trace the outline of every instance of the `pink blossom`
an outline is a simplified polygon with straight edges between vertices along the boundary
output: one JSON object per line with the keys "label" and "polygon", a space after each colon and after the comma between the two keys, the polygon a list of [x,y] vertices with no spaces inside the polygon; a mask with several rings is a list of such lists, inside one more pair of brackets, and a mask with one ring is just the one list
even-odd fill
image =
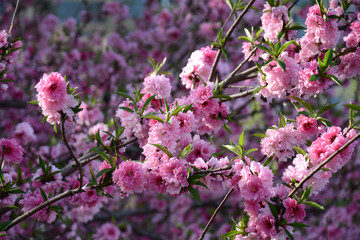
{"label": "pink blossom", "polygon": [[99,240],[115,240],[119,239],[120,235],[120,230],[113,224],[108,222],[108,223],[103,224],[97,231],[95,235],[94,233],[94,239]]}
{"label": "pink blossom", "polygon": [[[23,194],[23,199],[19,201],[19,204],[24,207],[21,209],[25,212],[26,212],[36,207],[44,202],[44,200],[41,195],[39,190],[38,190],[34,192],[29,192],[25,194]],[[52,223],[56,218],[56,213],[48,208],[49,207],[46,207],[32,215],[33,216],[30,216],[38,221],[45,221],[48,223]]]}
{"label": "pink blossom", "polygon": [[141,163],[129,160],[119,164],[119,168],[117,169],[113,172],[113,178],[112,176],[113,181],[119,188],[121,193],[120,197],[123,198],[129,196],[130,194],[143,192],[142,191],[144,190],[145,180],[146,180],[145,176],[145,172]]}
{"label": "pink blossom", "polygon": [[303,204],[298,204],[296,200],[292,198],[286,198],[283,202],[283,204],[286,210],[284,217],[287,221],[289,223],[293,221],[300,222],[302,222],[304,219],[306,215],[305,209],[305,205]]}
{"label": "pink blossom", "polygon": [[27,122],[21,122],[16,126],[14,134],[14,138],[19,142],[23,144],[27,144],[36,141],[36,135],[34,134],[34,130],[31,125]]}
{"label": "pink blossom", "polygon": [[186,187],[189,185],[187,181],[187,177],[188,173],[186,167],[186,161],[176,158],[172,158],[162,164],[161,165],[159,169],[161,175],[165,181],[166,188],[166,192],[172,195],[174,195],[179,194],[182,187]]}
{"label": "pink blossom", "polygon": [[6,30],[1,30],[0,33],[0,48],[6,47],[8,43],[8,34]]}
{"label": "pink blossom", "polygon": [[[23,159],[23,149],[18,143],[15,139],[5,139],[3,138],[0,142],[0,157],[3,153],[4,158],[6,163],[11,164],[11,163],[15,163],[20,164]],[[4,153],[3,151],[3,147],[5,147],[4,149]]]}
{"label": "pink blossom", "polygon": [[300,67],[297,62],[293,59],[287,56],[285,51],[280,58],[285,62],[286,70],[284,71],[280,65],[275,61],[273,61],[262,67],[263,72],[266,74],[266,78],[265,82],[262,78],[262,75],[259,75],[258,79],[259,79],[261,85],[265,87],[259,93],[270,101],[273,98],[283,98],[288,95],[293,91],[293,87],[298,85],[298,74]]}
{"label": "pink blossom", "polygon": [[297,129],[301,134],[302,138],[306,139],[304,140],[312,139],[312,138],[320,133],[321,129],[317,120],[317,119],[310,118],[304,115],[301,115],[296,118],[297,124]]}
{"label": "pink blossom", "polygon": [[[244,58],[247,58],[250,54],[254,47],[252,43],[248,42],[243,42],[242,47],[244,55],[245,55]],[[261,49],[257,49],[253,55],[249,58],[249,60],[254,61],[258,61],[260,56],[262,52],[262,50]],[[255,40],[254,45],[259,44],[259,42]]]}
{"label": "pink blossom", "polygon": [[201,48],[201,50],[197,50],[193,52],[188,60],[187,65],[183,69],[182,73],[180,75],[181,80],[183,84],[188,89],[202,85],[200,78],[201,79],[206,82],[210,74],[210,71],[217,52],[208,47],[204,48]]}
{"label": "pink blossom", "polygon": [[269,40],[273,42],[277,42],[277,37],[283,28],[284,24],[285,24],[289,21],[287,13],[287,6],[272,7],[267,3],[265,3],[263,15],[261,17],[262,27],[264,30],[264,38]]}
{"label": "pink blossom", "polygon": [[144,80],[144,91],[150,93],[152,94],[150,95],[156,95],[155,99],[165,99],[170,97],[171,89],[170,79],[164,75],[158,75],[152,74],[147,76]]}

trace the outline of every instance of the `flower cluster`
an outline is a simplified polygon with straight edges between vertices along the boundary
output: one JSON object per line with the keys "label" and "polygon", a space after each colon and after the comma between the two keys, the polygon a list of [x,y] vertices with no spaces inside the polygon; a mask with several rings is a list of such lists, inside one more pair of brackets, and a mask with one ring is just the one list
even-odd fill
{"label": "flower cluster", "polygon": [[52,72],[50,75],[44,74],[40,80],[35,87],[38,93],[37,96],[38,101],[43,113],[47,117],[47,121],[51,124],[60,123],[61,118],[61,114],[63,114],[67,117],[71,118],[75,115],[71,108],[77,107],[78,103],[74,96],[67,93],[67,85],[63,76],[56,72]]}

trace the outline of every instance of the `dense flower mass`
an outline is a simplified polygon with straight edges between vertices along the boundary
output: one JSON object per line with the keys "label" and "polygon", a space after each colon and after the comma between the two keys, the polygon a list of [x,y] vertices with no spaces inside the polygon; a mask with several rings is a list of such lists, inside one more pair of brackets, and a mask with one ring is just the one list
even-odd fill
{"label": "dense flower mass", "polygon": [[[360,133],[359,81],[360,31],[360,0],[332,1],[324,6],[323,1],[236,1],[213,0],[205,1],[97,1],[83,1],[73,17],[55,14],[78,1],[22,1],[2,0],[0,7],[0,239],[51,239],[58,235],[63,239],[204,239],[209,240],[223,238],[269,240],[274,239],[360,239],[360,211],[359,152],[356,148]],[[39,104],[40,108],[25,103]]]}
{"label": "dense flower mass", "polygon": [[48,75],[45,73],[35,87],[38,93],[37,98],[44,115],[47,116],[47,121],[52,124],[60,122],[61,113],[69,117],[73,117],[74,113],[71,108],[75,107],[77,105],[77,101],[75,99],[73,95],[67,94],[67,85],[62,75],[56,72],[54,72]]}

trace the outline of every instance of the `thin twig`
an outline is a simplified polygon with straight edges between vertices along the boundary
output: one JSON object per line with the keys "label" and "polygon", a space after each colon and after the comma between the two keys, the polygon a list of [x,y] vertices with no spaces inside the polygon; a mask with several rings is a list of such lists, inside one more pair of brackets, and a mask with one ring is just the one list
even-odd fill
{"label": "thin twig", "polygon": [[337,150],[324,161],[320,164],[312,171],[302,179],[298,185],[289,193],[287,197],[291,197],[293,195],[302,187],[305,182],[309,180],[312,176],[320,170],[328,163],[337,155],[342,151],[348,147],[348,146],[359,138],[360,138],[360,132],[350,140],[340,148]]}
{"label": "thin twig", "polygon": [[[81,165],[84,166],[91,162],[92,161],[100,157],[100,155],[94,152],[91,152],[84,155],[78,159]],[[77,167],[76,163],[74,162],[73,162],[68,165],[64,167],[61,171],[62,177],[64,178],[68,176],[72,173],[76,171]],[[136,141],[137,139],[138,138],[134,138],[122,144],[120,144],[116,147],[119,148],[123,147],[125,146]],[[104,150],[106,149],[101,149]]]}
{"label": "thin twig", "polygon": [[230,97],[226,99],[221,99],[221,103],[222,102],[228,101],[240,98],[245,97],[252,94],[257,88],[258,87],[255,87],[249,90],[234,94],[228,96]]}
{"label": "thin twig", "polygon": [[206,170],[202,170],[194,172],[193,175],[205,174],[210,173],[215,173],[220,171],[229,170],[233,167],[231,166],[227,166],[225,167],[214,169]]}
{"label": "thin twig", "polygon": [[[225,48],[225,46],[227,42],[235,28],[240,22],[243,17],[253,4],[255,1],[256,0],[251,0],[244,9],[236,20],[232,25],[225,36],[223,41],[222,44],[221,48]],[[215,70],[220,58],[221,54],[221,49],[218,49],[217,54],[215,58],[214,62],[212,66],[208,80],[209,83],[213,77]]]}
{"label": "thin twig", "polygon": [[65,144],[67,148],[70,153],[76,164],[80,175],[79,182],[79,186],[77,190],[78,191],[80,192],[82,187],[83,181],[83,171],[82,166],[77,158],[73,152],[67,140],[65,132],[64,121],[61,121],[61,125],[62,137]]}
{"label": "thin twig", "polygon": [[69,190],[58,195],[50,199],[49,199],[43,203],[32,209],[27,212],[26,212],[19,216],[10,223],[4,230],[5,231],[9,230],[11,228],[22,221],[36,213],[44,208],[49,206],[54,203],[64,198],[74,195],[80,192],[76,189],[74,190]]}
{"label": "thin twig", "polygon": [[257,74],[255,74],[258,70],[256,66],[254,66],[240,73],[234,75],[230,77],[228,77],[224,80],[219,83],[219,88],[225,88],[229,85],[233,83],[239,82],[245,80],[253,78],[257,76]]}
{"label": "thin twig", "polygon": [[289,11],[297,4],[299,0],[297,0],[289,7],[288,11]]}
{"label": "thin twig", "polygon": [[245,63],[247,63],[252,56],[258,49],[255,47],[254,47],[248,56],[235,68],[233,72],[231,72],[227,78],[228,80],[228,78],[232,78],[241,68]]}
{"label": "thin twig", "polygon": [[232,192],[233,192],[234,188],[233,186],[225,196],[220,204],[216,209],[211,218],[204,229],[202,233],[198,239],[198,240],[202,240],[207,231],[210,226],[210,225],[219,211],[221,207],[225,204],[226,201],[229,197]]}
{"label": "thin twig", "polygon": [[16,6],[13,14],[11,24],[9,29],[9,33],[8,34],[10,38],[11,36],[11,31],[12,31],[15,18],[18,7],[20,0],[17,0]]}

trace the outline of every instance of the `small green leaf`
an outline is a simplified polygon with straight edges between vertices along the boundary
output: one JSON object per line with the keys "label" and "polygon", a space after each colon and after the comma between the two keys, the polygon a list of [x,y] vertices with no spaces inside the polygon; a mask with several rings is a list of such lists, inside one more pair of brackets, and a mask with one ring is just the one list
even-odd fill
{"label": "small green leaf", "polygon": [[57,134],[57,125],[58,124],[54,123],[53,128],[55,133]]}
{"label": "small green leaf", "polygon": [[326,52],[323,62],[325,67],[328,67],[331,63],[333,59],[333,52],[331,48]]}
{"label": "small green leaf", "polygon": [[267,201],[266,201],[269,207],[271,212],[274,217],[274,218],[277,222],[278,218],[278,212],[276,208],[276,206],[271,203]]}
{"label": "small green leaf", "polygon": [[162,123],[164,123],[164,120],[161,118],[155,115],[152,115],[155,113],[151,113],[144,115],[139,118],[153,119],[158,121]]}
{"label": "small green leaf", "polygon": [[325,210],[325,208],[319,204],[315,202],[309,201],[304,201],[303,204],[305,204],[309,206],[310,206],[323,210]]}
{"label": "small green leaf", "polygon": [[124,97],[129,99],[130,100],[134,103],[136,103],[134,99],[128,94],[124,92],[118,92],[116,93]]}
{"label": "small green leaf", "polygon": [[284,227],[283,227],[286,233],[290,240],[294,240],[294,236]]}
{"label": "small green leaf", "polygon": [[12,221],[10,220],[8,221],[7,221],[0,223],[0,232],[4,230]]}
{"label": "small green leaf", "polygon": [[188,186],[188,189],[191,194],[194,198],[195,199],[200,203],[201,203],[200,195],[199,194],[197,190],[191,186]]}
{"label": "small green leaf", "polygon": [[270,54],[271,55],[272,55],[272,51],[266,47],[262,45],[253,45],[256,47]]}
{"label": "small green leaf", "polygon": [[311,105],[303,100],[297,97],[291,96],[289,97],[292,98],[299,102],[304,107],[310,112],[313,117],[314,114],[314,110],[313,110]]}
{"label": "small green leaf", "polygon": [[301,200],[300,198],[300,203],[302,203],[302,202],[307,200],[307,199],[311,193],[312,187],[312,185],[310,185],[310,186],[306,188],[302,195]]}
{"label": "small green leaf", "polygon": [[334,104],[328,105],[326,104],[320,108],[317,112],[315,117],[317,117],[321,115],[321,114],[337,105],[339,102],[340,104],[340,101]]}
{"label": "small green leaf", "polygon": [[319,79],[320,79],[321,76],[317,74],[315,74],[311,75],[311,77],[309,79],[309,81],[315,81]]}
{"label": "small green leaf", "polygon": [[132,113],[134,113],[134,110],[131,109],[127,107],[119,107],[119,109]]}
{"label": "small green leaf", "polygon": [[0,83],[11,82],[15,82],[15,80],[11,79],[0,79]]}
{"label": "small green leaf", "polygon": [[232,134],[230,129],[228,125],[226,124],[225,123],[222,127],[230,134]]}
{"label": "small green leaf", "polygon": [[106,168],[108,169],[103,169],[97,173],[96,178],[98,178],[102,176],[106,173],[112,171],[112,169],[110,168]]}
{"label": "small green leaf", "polygon": [[230,231],[226,233],[221,235],[221,238],[225,239],[229,239],[228,238],[236,236],[240,234],[244,234],[243,233],[242,231],[235,230],[231,230],[233,231]]}
{"label": "small green leaf", "polygon": [[174,157],[172,153],[165,147],[159,144],[155,144],[149,143],[154,146],[155,146],[165,153],[166,154],[171,158],[172,158]]}
{"label": "small green leaf", "polygon": [[306,154],[306,152],[301,148],[297,146],[293,146],[294,150],[299,154],[301,154],[305,156]]}
{"label": "small green leaf", "polygon": [[268,166],[274,157],[274,154],[269,157],[267,159],[264,163],[263,165],[266,166]]}
{"label": "small green leaf", "polygon": [[42,188],[40,186],[40,190],[42,197],[44,201],[44,202],[48,200],[48,198],[46,194]]}
{"label": "small green leaf", "polygon": [[244,144],[244,130],[243,130],[239,137],[239,138],[238,142],[239,146],[243,146]]}
{"label": "small green leaf", "polygon": [[255,133],[257,134],[252,134],[252,135],[260,138],[264,138],[268,136],[267,135],[262,133]]}

